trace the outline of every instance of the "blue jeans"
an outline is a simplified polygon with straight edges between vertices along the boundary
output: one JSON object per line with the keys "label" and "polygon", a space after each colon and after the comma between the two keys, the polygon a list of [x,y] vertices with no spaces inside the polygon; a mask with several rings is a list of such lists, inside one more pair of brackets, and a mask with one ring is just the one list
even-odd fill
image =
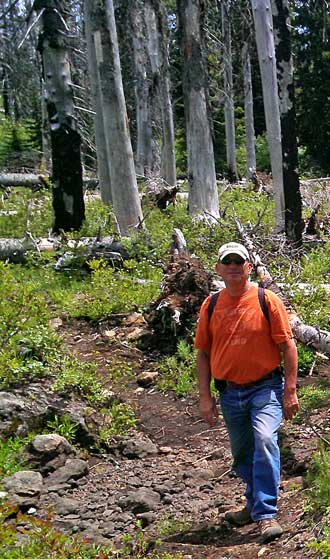
{"label": "blue jeans", "polygon": [[280,453],[278,443],[278,431],[282,418],[283,377],[279,374],[274,377],[258,383],[254,386],[242,389],[232,388],[228,385],[220,396],[220,403],[223,415],[228,431],[233,458],[233,468],[236,473],[246,484],[246,492],[247,506],[250,510],[252,519],[256,521],[275,517],[277,513],[277,504],[280,476]]}

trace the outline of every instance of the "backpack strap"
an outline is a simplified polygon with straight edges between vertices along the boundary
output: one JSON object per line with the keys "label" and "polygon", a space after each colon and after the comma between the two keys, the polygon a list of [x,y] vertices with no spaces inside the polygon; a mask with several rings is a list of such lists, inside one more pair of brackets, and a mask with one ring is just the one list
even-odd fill
{"label": "backpack strap", "polygon": [[219,296],[220,292],[215,292],[211,297],[210,303],[208,309],[208,322],[210,322],[215,306]]}
{"label": "backpack strap", "polygon": [[270,324],[269,310],[265,300],[265,291],[263,287],[259,286],[258,289],[258,297],[261,309],[265,317],[269,324]]}
{"label": "backpack strap", "polygon": [[[265,292],[264,288],[259,286],[258,289],[258,297],[260,306],[263,313],[268,323],[270,324],[270,320],[268,307],[265,300]],[[213,312],[219,296],[220,292],[215,292],[211,297],[210,303],[208,309],[208,322],[210,322]]]}

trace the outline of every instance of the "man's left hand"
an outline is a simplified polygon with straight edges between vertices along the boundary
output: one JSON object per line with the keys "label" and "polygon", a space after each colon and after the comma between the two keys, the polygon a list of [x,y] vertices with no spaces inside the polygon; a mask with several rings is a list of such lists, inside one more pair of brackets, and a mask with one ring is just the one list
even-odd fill
{"label": "man's left hand", "polygon": [[297,391],[294,389],[284,389],[283,402],[283,410],[284,418],[287,420],[292,419],[298,412],[300,407],[297,395]]}

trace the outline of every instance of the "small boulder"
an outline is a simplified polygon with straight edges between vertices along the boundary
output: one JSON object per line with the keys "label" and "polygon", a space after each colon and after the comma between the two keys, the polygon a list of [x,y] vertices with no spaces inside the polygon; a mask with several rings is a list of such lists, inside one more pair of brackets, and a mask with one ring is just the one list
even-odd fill
{"label": "small boulder", "polygon": [[158,449],[156,445],[149,439],[134,439],[125,439],[119,442],[118,447],[122,455],[128,458],[133,459],[141,459],[151,455],[155,455],[158,454]]}
{"label": "small boulder", "polygon": [[2,480],[4,488],[8,493],[7,497],[10,502],[24,508],[34,507],[37,503],[43,487],[43,479],[40,473],[35,471],[26,471],[22,470],[10,476],[6,477]]}

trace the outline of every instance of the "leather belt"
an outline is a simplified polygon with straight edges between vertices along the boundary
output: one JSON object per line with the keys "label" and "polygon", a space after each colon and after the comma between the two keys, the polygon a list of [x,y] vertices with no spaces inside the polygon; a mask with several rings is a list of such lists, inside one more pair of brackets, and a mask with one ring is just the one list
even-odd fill
{"label": "leather belt", "polygon": [[248,383],[235,383],[230,381],[226,381],[228,387],[235,389],[243,389],[255,386],[264,381],[275,377],[281,374],[282,374],[282,369],[279,367],[267,373],[264,377],[263,377],[255,381]]}

